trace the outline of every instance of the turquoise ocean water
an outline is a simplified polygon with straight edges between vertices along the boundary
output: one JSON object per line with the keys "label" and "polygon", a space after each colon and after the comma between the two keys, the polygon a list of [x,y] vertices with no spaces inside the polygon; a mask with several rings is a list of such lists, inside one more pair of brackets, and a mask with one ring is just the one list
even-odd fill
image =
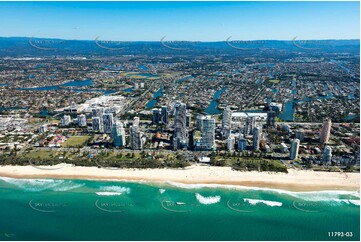
{"label": "turquoise ocean water", "polygon": [[[31,240],[360,240],[360,201],[358,192],[333,191],[313,192],[287,192],[279,190],[273,190],[227,187],[217,187],[196,185],[166,184],[154,184],[123,182],[43,179],[15,179],[1,177],[0,182],[0,241]],[[329,232],[344,232],[335,237],[330,237]]]}

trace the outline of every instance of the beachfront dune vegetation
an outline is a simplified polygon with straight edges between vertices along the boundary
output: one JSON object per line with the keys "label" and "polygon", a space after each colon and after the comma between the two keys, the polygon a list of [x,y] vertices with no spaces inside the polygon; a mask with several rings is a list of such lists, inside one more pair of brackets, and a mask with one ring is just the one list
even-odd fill
{"label": "beachfront dune vegetation", "polygon": [[48,151],[42,152],[34,152],[26,155],[6,154],[0,155],[0,165],[19,165],[23,166],[27,165],[40,166],[47,166],[56,165],[62,163],[70,164],[78,166],[93,166],[101,168],[102,167],[129,168],[137,168],[141,169],[152,168],[183,168],[191,165],[187,161],[178,159],[174,156],[155,156],[146,154],[145,152],[137,153],[130,152],[126,153],[104,152],[95,157],[91,157],[87,154],[78,154],[77,151],[73,152],[59,152],[55,154]]}
{"label": "beachfront dune vegetation", "polygon": [[279,162],[273,160],[257,159],[241,159],[243,160],[238,160],[232,165],[232,169],[234,170],[243,171],[257,171],[261,172],[264,171],[279,172],[288,173],[286,166],[285,166]]}

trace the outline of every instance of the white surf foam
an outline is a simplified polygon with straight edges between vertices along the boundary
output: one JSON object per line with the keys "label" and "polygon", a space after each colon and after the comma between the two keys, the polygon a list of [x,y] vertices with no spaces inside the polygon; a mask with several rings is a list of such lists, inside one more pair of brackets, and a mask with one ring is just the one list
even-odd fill
{"label": "white surf foam", "polygon": [[354,191],[332,190],[315,191],[305,192],[296,192],[279,189],[265,188],[244,186],[232,185],[210,184],[187,184],[168,181],[167,183],[172,186],[184,189],[194,189],[213,188],[217,188],[233,190],[246,191],[262,191],[271,193],[275,193],[287,195],[295,198],[307,201],[331,201],[335,199],[340,199],[340,197],[345,197],[346,195],[348,199],[354,199],[360,198],[360,192]]}
{"label": "white surf foam", "polygon": [[123,194],[119,192],[118,192],[96,192],[97,195],[102,196],[118,196]]}
{"label": "white surf foam", "polygon": [[358,206],[360,206],[360,200],[344,199],[333,199],[332,201],[340,204],[344,203],[348,204],[352,204]]}
{"label": "white surf foam", "polygon": [[349,200],[350,203],[357,206],[360,206],[360,200]]}
{"label": "white surf foam", "polygon": [[243,198],[244,202],[247,202],[252,205],[255,205],[259,203],[265,204],[265,205],[273,207],[277,206],[278,207],[282,206],[282,203],[280,202],[273,201],[261,200],[255,199]]}
{"label": "white surf foam", "polygon": [[332,191],[326,191],[308,192],[290,193],[290,195],[296,198],[301,199],[307,201],[334,201],[341,200],[356,199],[360,197],[360,193],[359,192],[345,191],[334,191],[330,190]]}
{"label": "white surf foam", "polygon": [[85,185],[84,183],[77,183],[73,181],[69,180],[46,179],[19,179],[3,177],[0,177],[0,180],[4,181],[26,191],[37,192],[48,190],[59,192],[67,191],[81,187]]}
{"label": "white surf foam", "polygon": [[31,191],[35,192],[40,191],[47,190],[52,188],[58,186],[64,182],[64,180],[43,179],[21,179],[9,178],[1,177],[0,179],[6,182],[7,183],[14,185],[19,188],[27,191]]}
{"label": "white surf foam", "polygon": [[117,186],[102,186],[99,188],[103,191],[108,192],[114,192],[122,194],[129,194],[131,189],[127,187]]}
{"label": "white surf foam", "polygon": [[85,186],[85,183],[75,183],[70,181],[69,181],[64,182],[61,186],[57,186],[51,189],[54,191],[62,191],[60,192],[72,190],[78,188]]}
{"label": "white surf foam", "polygon": [[221,196],[213,196],[205,197],[201,195],[198,193],[195,194],[195,195],[199,203],[208,205],[210,204],[214,204],[220,202],[221,198]]}

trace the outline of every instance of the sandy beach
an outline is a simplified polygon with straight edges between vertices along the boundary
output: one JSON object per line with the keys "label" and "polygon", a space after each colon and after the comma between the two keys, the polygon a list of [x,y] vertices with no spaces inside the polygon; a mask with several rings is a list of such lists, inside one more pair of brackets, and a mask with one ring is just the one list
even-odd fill
{"label": "sandy beach", "polygon": [[247,186],[265,188],[280,189],[292,191],[309,191],[332,190],[340,190],[359,191],[360,183],[360,173],[319,172],[289,169],[289,174],[279,173],[255,172],[244,172],[234,171],[229,167],[216,167],[201,165],[193,165],[184,169],[119,169],[88,167],[79,167],[66,164],[58,164],[60,165],[50,167],[44,166],[40,167],[26,166],[0,166],[0,176],[4,177],[19,178],[44,178],[67,179],[107,180],[119,180],[153,182],[158,183],[171,182],[187,184],[213,184],[226,185]]}

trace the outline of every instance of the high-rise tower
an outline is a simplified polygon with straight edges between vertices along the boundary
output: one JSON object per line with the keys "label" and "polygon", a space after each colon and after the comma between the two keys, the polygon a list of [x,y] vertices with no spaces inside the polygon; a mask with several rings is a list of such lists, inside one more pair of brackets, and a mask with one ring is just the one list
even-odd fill
{"label": "high-rise tower", "polygon": [[143,147],[143,143],[141,137],[141,133],[139,127],[140,126],[135,125],[130,127],[130,148],[134,150],[141,150]]}
{"label": "high-rise tower", "polygon": [[320,135],[320,143],[324,144],[329,142],[331,128],[332,122],[331,124],[331,119],[328,118],[324,120],[322,128]]}
{"label": "high-rise tower", "polygon": [[262,132],[261,127],[255,127],[253,130],[253,150],[259,150],[260,145],[261,133]]}
{"label": "high-rise tower", "polygon": [[299,139],[295,139],[291,142],[290,155],[290,159],[293,160],[297,159],[298,157],[299,147],[300,141]]}
{"label": "high-rise tower", "polygon": [[222,134],[224,138],[228,138],[230,136],[231,130],[232,112],[230,108],[231,107],[225,107],[227,108],[223,111],[222,124]]}
{"label": "high-rise tower", "polygon": [[186,105],[182,103],[178,102],[175,105],[175,111],[174,128],[173,143],[173,147],[175,150],[187,147],[187,136],[186,115]]}
{"label": "high-rise tower", "polygon": [[113,114],[111,113],[104,113],[103,116],[103,125],[104,133],[106,133],[110,134],[112,129],[113,123]]}
{"label": "high-rise tower", "polygon": [[112,133],[113,143],[115,147],[121,147],[125,146],[125,131],[122,123],[120,122],[115,122],[113,125],[112,129]]}
{"label": "high-rise tower", "polygon": [[202,132],[202,145],[205,150],[214,150],[216,149],[215,142],[215,119],[210,116],[206,116],[206,117],[207,118],[203,119]]}

